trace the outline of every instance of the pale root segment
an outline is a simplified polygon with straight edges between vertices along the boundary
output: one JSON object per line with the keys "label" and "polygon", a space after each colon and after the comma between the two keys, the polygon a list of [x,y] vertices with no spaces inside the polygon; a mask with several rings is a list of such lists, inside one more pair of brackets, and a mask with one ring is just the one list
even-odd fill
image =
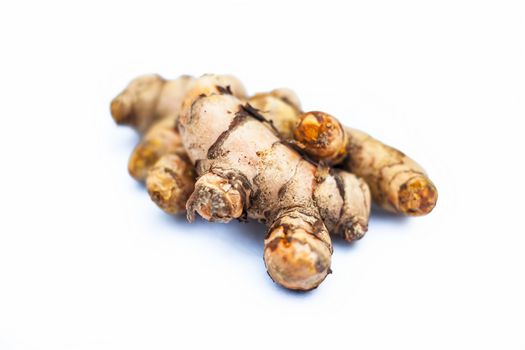
{"label": "pale root segment", "polygon": [[143,137],[132,153],[128,162],[128,171],[132,177],[141,182],[145,181],[149,170],[163,154],[185,154],[180,137],[175,129],[175,121],[178,116],[183,99],[189,89],[195,81],[192,77],[183,76],[173,80],[167,80],[157,75],[145,75],[135,79],[111,102],[111,110],[113,118],[119,125],[129,125],[138,131]]}
{"label": "pale root segment", "polygon": [[114,119],[119,125],[128,125],[136,129],[142,136],[141,140],[132,153],[128,162],[128,171],[133,178],[140,182],[144,182],[153,201],[166,212],[172,214],[177,214],[185,211],[185,203],[193,190],[195,176],[193,165],[189,160],[175,126],[181,107],[183,99],[193,84],[195,80],[187,75],[174,80],[166,80],[157,75],[148,75],[139,77],[132,81],[125,90],[114,99],[111,104],[111,112]]}
{"label": "pale root segment", "polygon": [[[365,184],[346,172],[330,173],[324,168],[319,168],[282,141],[269,120],[249,103],[244,103],[223,88],[215,94],[198,94],[187,113],[182,113],[178,125],[183,142],[199,176],[195,189],[187,203],[188,217],[192,221],[196,212],[207,220],[223,222],[248,217],[265,222],[269,228],[265,244],[264,257],[268,272],[274,281],[289,289],[308,290],[317,287],[330,271],[332,247],[325,220],[333,230],[341,230],[349,239],[359,238],[366,229],[370,198]],[[363,210],[350,212],[360,205]],[[362,216],[364,221],[357,219]]]}
{"label": "pale root segment", "polygon": [[349,137],[348,150],[349,156],[342,162],[342,167],[364,178],[370,187],[374,201],[386,210],[412,216],[426,215],[432,211],[436,204],[438,196],[437,190],[422,167],[403,153],[373,138],[367,134],[351,128],[345,128]]}
{"label": "pale root segment", "polygon": [[183,99],[180,114],[186,118],[194,102],[201,97],[213,94],[230,94],[244,100],[246,97],[246,91],[240,80],[231,75],[225,75],[205,74],[194,81],[192,88],[188,90]]}
{"label": "pale root segment", "polygon": [[[282,138],[289,140],[294,139],[294,134],[299,130],[301,135],[306,135],[310,137],[295,138],[297,146],[304,150],[310,150],[315,152],[305,152],[311,158],[318,160],[315,150],[325,157],[342,159],[346,154],[346,136],[344,132],[338,132],[338,129],[342,129],[341,124],[332,116],[319,112],[312,112],[301,114],[299,100],[292,90],[283,88],[274,90],[268,93],[260,93],[255,95],[248,100],[249,104],[257,109],[277,130]],[[329,170],[323,166],[316,176],[319,184],[314,195],[320,209],[322,217],[329,231],[333,234],[338,234],[350,242],[362,238],[367,231],[370,211],[370,190],[363,180],[342,170],[332,171],[329,176],[323,176]],[[334,148],[334,143],[327,142],[328,150],[320,150],[317,136],[321,135],[328,140],[336,140]],[[339,191],[340,196],[325,198],[321,194],[334,192],[335,190]],[[324,163],[330,163],[329,159],[323,157]],[[324,124],[319,130],[315,130],[319,124]]]}
{"label": "pale root segment", "polygon": [[175,154],[166,154],[161,157],[149,171],[149,174],[146,179],[146,184],[147,190],[151,198],[161,209],[170,214],[177,214],[185,212],[185,207],[187,200],[193,191],[196,175],[193,165],[189,160],[185,154]]}
{"label": "pale root segment", "polygon": [[194,81],[194,78],[187,76],[182,76],[173,80],[167,80],[158,75],[144,75],[135,79],[116,97],[112,100],[110,108],[113,118],[118,125],[128,125],[134,128],[141,134],[146,133],[155,122],[168,117],[177,118],[181,103],[188,89]]}
{"label": "pale root segment", "polygon": [[[371,196],[369,188],[365,181],[355,175],[339,169],[330,170],[331,176],[322,176],[314,194],[314,198],[321,212],[325,224],[330,232],[339,234],[346,240],[350,242],[361,239],[368,230],[368,223],[371,206]],[[326,193],[332,193],[336,191],[339,193],[339,196],[326,196]]]}
{"label": "pale root segment", "polygon": [[300,112],[300,103],[298,98],[292,90],[284,88],[279,88],[266,93],[259,93],[249,98],[248,103],[259,111],[259,113],[265,117],[279,132],[284,139],[291,139],[297,123],[297,116]]}
{"label": "pale root segment", "polygon": [[185,155],[185,151],[180,136],[176,130],[174,118],[169,117],[160,120],[153,124],[151,128],[147,131],[134,149],[128,161],[128,172],[133,178],[140,182],[145,182],[148,176],[148,172],[163,155],[172,154]]}

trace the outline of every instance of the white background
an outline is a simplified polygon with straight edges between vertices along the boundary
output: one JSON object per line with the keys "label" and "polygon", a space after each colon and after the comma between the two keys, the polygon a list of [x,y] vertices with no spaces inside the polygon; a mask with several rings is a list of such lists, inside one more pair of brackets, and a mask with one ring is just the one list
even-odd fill
{"label": "white background", "polygon": [[[525,349],[525,229],[524,219],[525,11],[522,1],[446,1],[432,1],[301,2],[295,4],[233,1],[165,2],[95,2],[4,1],[0,9],[0,349],[280,349]],[[193,224],[165,215],[149,201],[146,191],[126,174],[127,159],[137,139],[130,129],[116,127],[109,116],[109,102],[134,76],[157,72],[171,79],[181,74],[230,73],[240,76],[251,93],[287,85],[299,93],[305,110],[321,109],[395,146],[422,163],[441,192],[437,209],[427,217],[407,219],[374,212],[367,237],[352,246],[334,238],[333,274],[312,293],[292,293],[274,285],[265,272],[262,257],[264,227],[256,223],[219,225],[199,221]]]}

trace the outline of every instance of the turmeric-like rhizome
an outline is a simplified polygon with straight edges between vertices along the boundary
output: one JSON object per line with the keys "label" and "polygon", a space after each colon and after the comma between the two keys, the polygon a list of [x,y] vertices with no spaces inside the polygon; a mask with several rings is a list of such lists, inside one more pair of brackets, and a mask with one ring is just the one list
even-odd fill
{"label": "turmeric-like rhizome", "polygon": [[185,213],[191,222],[197,214],[209,221],[228,222],[234,219],[257,219],[268,226],[264,250],[264,260],[269,274],[274,281],[287,288],[297,290],[310,290],[317,287],[330,272],[332,249],[330,234],[340,235],[347,241],[359,240],[367,232],[371,200],[383,209],[403,215],[415,216],[428,214],[437,202],[437,190],[420,165],[401,152],[360,131],[343,126],[335,117],[321,111],[303,112],[298,98],[292,90],[283,88],[248,96],[241,82],[233,76],[208,74],[198,78],[186,76],[167,81],[156,74],[135,78],[111,103],[111,113],[117,124],[133,126],[143,137],[132,153],[128,166],[129,173],[138,181],[144,182],[151,198],[160,208],[170,214]]}

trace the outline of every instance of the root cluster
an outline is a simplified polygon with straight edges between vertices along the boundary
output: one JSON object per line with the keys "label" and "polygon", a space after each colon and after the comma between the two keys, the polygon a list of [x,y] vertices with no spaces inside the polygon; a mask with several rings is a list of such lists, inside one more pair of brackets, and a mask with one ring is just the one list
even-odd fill
{"label": "root cluster", "polygon": [[416,216],[428,214],[437,202],[437,190],[421,166],[404,154],[362,132],[342,125],[335,117],[320,111],[302,112],[299,98],[292,90],[283,88],[249,96],[240,81],[233,76],[208,74],[198,78],[185,76],[169,81],[157,75],[137,77],[111,102],[111,113],[117,124],[134,127],[143,136],[129,159],[128,169],[131,176],[145,185],[152,200],[163,210],[172,215],[185,213],[191,222],[197,214],[209,221],[226,222],[250,218],[265,223],[268,228],[263,255],[269,275],[277,283],[292,290],[310,290],[317,287],[331,271],[332,246],[330,235],[339,235],[349,242],[361,239],[367,231],[372,199],[380,208],[403,215]]}

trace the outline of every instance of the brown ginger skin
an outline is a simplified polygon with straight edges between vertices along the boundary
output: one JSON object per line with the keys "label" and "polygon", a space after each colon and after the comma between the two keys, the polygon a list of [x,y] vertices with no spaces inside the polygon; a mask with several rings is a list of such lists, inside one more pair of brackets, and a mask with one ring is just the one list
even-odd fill
{"label": "brown ginger skin", "polygon": [[[355,188],[356,177],[343,171],[335,171],[342,174],[339,179],[324,168],[318,168],[281,141],[264,117],[251,106],[226,92],[219,90],[219,94],[199,95],[186,113],[182,113],[179,122],[179,131],[190,158],[195,164],[199,176],[193,193],[187,203],[188,217],[191,221],[196,213],[211,221],[227,222],[233,219],[241,219],[246,216],[265,222],[269,229],[265,242],[264,259],[270,275],[274,281],[290,289],[309,290],[319,285],[330,271],[332,247],[328,233],[330,229],[350,232],[347,236],[360,237],[367,223],[355,222],[348,196],[351,191],[345,192],[348,187]],[[371,203],[366,191],[361,191],[360,203]]]}

